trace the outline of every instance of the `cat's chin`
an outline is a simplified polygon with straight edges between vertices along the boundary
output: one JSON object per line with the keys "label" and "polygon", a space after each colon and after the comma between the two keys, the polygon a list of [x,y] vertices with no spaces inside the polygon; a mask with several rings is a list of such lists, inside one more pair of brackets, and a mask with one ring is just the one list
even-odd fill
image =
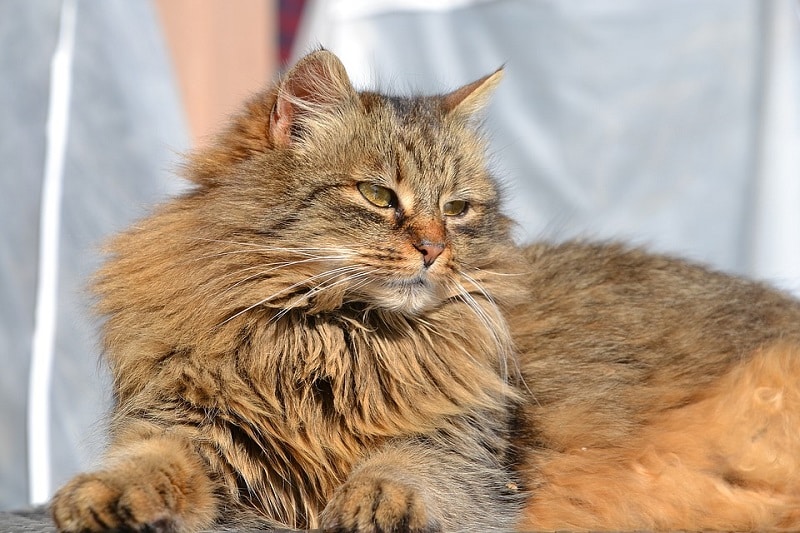
{"label": "cat's chin", "polygon": [[438,305],[443,300],[440,292],[433,284],[420,278],[414,278],[409,280],[393,281],[387,281],[371,288],[369,298],[374,307],[409,315],[418,315]]}

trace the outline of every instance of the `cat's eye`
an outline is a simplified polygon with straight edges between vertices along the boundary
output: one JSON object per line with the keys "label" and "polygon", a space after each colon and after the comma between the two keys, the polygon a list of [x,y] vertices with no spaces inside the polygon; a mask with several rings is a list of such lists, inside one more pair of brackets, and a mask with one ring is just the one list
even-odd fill
{"label": "cat's eye", "polygon": [[364,198],[375,206],[385,208],[397,206],[397,197],[393,190],[370,182],[361,182],[356,186]]}
{"label": "cat's eye", "polygon": [[454,200],[448,202],[444,204],[443,209],[443,214],[447,216],[457,216],[461,215],[465,213],[468,207],[468,203],[463,200]]}

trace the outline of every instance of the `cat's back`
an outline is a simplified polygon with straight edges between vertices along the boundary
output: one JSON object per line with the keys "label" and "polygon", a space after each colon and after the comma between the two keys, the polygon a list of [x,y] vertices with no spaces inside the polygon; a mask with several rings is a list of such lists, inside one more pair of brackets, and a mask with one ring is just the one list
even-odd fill
{"label": "cat's back", "polygon": [[796,458],[800,448],[796,439],[800,398],[795,386],[800,378],[800,302],[763,284],[720,273],[686,261],[613,244],[569,243],[557,245],[538,244],[524,250],[527,272],[519,279],[528,301],[508,314],[518,352],[520,373],[529,395],[518,416],[523,428],[519,443],[524,452],[519,469],[537,491],[526,510],[526,529],[549,530],[566,523],[582,529],[698,529],[736,529],[740,523],[762,524],[764,530],[795,522],[782,513],[796,505]]}
{"label": "cat's back", "polygon": [[510,312],[510,322],[526,379],[533,382],[540,401],[550,395],[561,397],[583,387],[593,387],[594,393],[650,383],[657,371],[659,378],[689,388],[723,373],[734,363],[760,347],[782,340],[800,344],[800,302],[763,284],[715,271],[691,262],[618,244],[576,242],[557,244],[535,244],[523,250],[527,269],[520,281],[527,295],[526,303]]}

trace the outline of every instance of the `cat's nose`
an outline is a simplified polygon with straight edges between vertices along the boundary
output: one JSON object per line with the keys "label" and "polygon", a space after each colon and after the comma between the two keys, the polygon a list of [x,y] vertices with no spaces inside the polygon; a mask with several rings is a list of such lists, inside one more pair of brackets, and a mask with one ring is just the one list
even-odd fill
{"label": "cat's nose", "polygon": [[426,241],[423,241],[413,246],[422,254],[425,268],[430,267],[444,250],[444,244],[442,243]]}

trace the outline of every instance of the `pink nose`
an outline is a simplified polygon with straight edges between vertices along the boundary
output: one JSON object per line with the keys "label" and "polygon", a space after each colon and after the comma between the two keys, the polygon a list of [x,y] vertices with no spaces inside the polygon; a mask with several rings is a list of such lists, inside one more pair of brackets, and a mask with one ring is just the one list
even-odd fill
{"label": "pink nose", "polygon": [[413,246],[422,254],[425,268],[430,267],[444,250],[444,243],[436,243],[428,241],[423,241],[420,243]]}

